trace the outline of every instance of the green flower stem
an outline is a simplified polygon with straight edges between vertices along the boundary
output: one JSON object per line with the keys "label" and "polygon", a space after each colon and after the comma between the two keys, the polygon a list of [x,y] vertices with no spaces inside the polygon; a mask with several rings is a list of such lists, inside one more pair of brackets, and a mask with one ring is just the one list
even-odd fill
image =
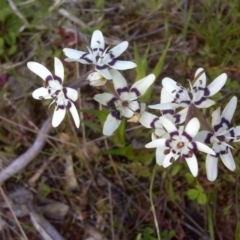
{"label": "green flower stem", "polygon": [[157,233],[157,236],[158,240],[161,240],[160,232],[158,223],[156,215],[156,213],[153,200],[153,187],[154,179],[156,174],[157,168],[157,164],[156,164],[153,170],[153,172],[150,185],[149,193],[151,208],[152,214],[153,212],[154,221]]}

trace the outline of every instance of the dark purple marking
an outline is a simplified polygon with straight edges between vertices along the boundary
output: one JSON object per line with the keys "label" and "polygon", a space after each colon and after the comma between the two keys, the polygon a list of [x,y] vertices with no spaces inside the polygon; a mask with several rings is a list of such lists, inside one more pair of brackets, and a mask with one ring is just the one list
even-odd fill
{"label": "dark purple marking", "polygon": [[176,114],[175,116],[174,114],[175,124],[176,124],[180,122],[180,114]]}
{"label": "dark purple marking", "polygon": [[58,109],[62,109],[62,110],[66,107],[63,105],[58,105],[58,107],[57,105]]}
{"label": "dark purple marking", "polygon": [[178,131],[174,131],[170,133],[171,138],[172,137],[175,136],[179,136],[179,132]]}
{"label": "dark purple marking", "polygon": [[192,142],[192,149],[197,149],[197,145],[196,142]]}
{"label": "dark purple marking", "polygon": [[186,137],[189,141],[190,143],[192,141],[192,137],[185,131],[184,130],[182,136]]}
{"label": "dark purple marking", "polygon": [[111,116],[118,120],[122,120],[123,116],[122,118],[120,111],[111,111],[111,113],[109,114],[113,115]]}
{"label": "dark purple marking", "polygon": [[55,75],[54,76],[54,80],[58,81],[62,86],[62,79],[59,77]]}
{"label": "dark purple marking", "polygon": [[170,148],[170,146],[171,140],[167,139],[165,142],[165,146]]}
{"label": "dark purple marking", "polygon": [[94,48],[92,49],[95,53],[95,51],[101,51],[103,53],[105,51],[101,48]]}
{"label": "dark purple marking", "polygon": [[186,101],[182,101],[179,103],[184,103],[188,105],[190,105],[191,101],[185,100]]}
{"label": "dark purple marking", "polygon": [[83,59],[89,63],[92,63],[93,61],[85,56],[89,55],[89,53],[86,53],[84,54],[79,58],[82,59]]}
{"label": "dark purple marking", "polygon": [[165,109],[167,110],[162,110],[163,116],[165,114],[169,114],[173,115],[175,111],[172,109]]}
{"label": "dark purple marking", "polygon": [[204,143],[209,144],[211,144],[211,138],[213,135],[213,134],[209,132],[207,135],[206,140],[205,138]]}
{"label": "dark purple marking", "polygon": [[112,61],[108,62],[108,65],[113,66],[116,64],[117,60],[116,59],[112,59]]}
{"label": "dark purple marking", "polygon": [[202,102],[206,101],[206,98],[202,97],[200,100],[194,102],[195,105],[200,105]]}
{"label": "dark purple marking", "polygon": [[72,107],[72,104],[69,100],[66,107],[69,109]]}
{"label": "dark purple marking", "polygon": [[119,96],[124,92],[128,92],[127,93],[129,92],[128,87],[122,87],[124,88],[120,88],[116,89],[117,92]]}
{"label": "dark purple marking", "polygon": [[111,52],[109,52],[109,56],[113,59],[115,58],[114,54]]}
{"label": "dark purple marking", "polygon": [[138,96],[142,95],[141,94],[137,88],[133,88],[132,87],[131,92],[133,92]]}
{"label": "dark purple marking", "polygon": [[154,128],[155,130],[155,122],[159,120],[159,118],[154,118],[152,122],[150,124],[151,128]]}
{"label": "dark purple marking", "polygon": [[209,96],[210,94],[210,92],[208,88],[204,88],[203,92],[204,90],[204,96]]}
{"label": "dark purple marking", "polygon": [[102,66],[96,65],[96,69],[99,70],[107,69],[108,67],[106,64]]}
{"label": "dark purple marking", "polygon": [[225,123],[228,129],[230,126],[230,122],[225,118],[221,118],[221,119],[220,123],[214,126],[214,131],[217,132],[223,125]]}
{"label": "dark purple marking", "polygon": [[235,136],[234,129],[231,129],[229,132],[229,133],[232,138],[232,139],[229,140],[229,142],[233,142],[235,139],[234,140]]}
{"label": "dark purple marking", "polygon": [[48,75],[45,80],[47,83],[51,80],[53,80],[53,77],[50,75]]}

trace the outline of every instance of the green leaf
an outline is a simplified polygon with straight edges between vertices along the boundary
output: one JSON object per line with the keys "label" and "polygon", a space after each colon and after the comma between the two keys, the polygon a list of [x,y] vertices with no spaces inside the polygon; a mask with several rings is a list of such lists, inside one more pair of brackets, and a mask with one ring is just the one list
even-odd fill
{"label": "green leaf", "polygon": [[205,194],[205,193],[200,192],[198,196],[197,201],[199,204],[206,204],[207,200],[207,198]]}
{"label": "green leaf", "polygon": [[9,46],[15,45],[16,41],[16,36],[14,32],[8,32],[4,37],[4,38],[6,42]]}
{"label": "green leaf", "polygon": [[126,131],[126,121],[124,118],[121,122],[120,126],[118,128],[115,132],[113,137],[112,138],[113,141],[116,145],[121,146],[125,146],[125,142],[126,142],[125,140],[126,136],[125,129]]}
{"label": "green leaf", "polygon": [[197,197],[199,196],[199,191],[196,189],[189,189],[187,192],[187,197],[188,195],[189,199],[193,200],[198,198]]}
{"label": "green leaf", "polygon": [[182,167],[182,165],[180,164],[178,164],[178,162],[174,164],[171,171],[171,175],[174,176],[179,172]]}
{"label": "green leaf", "polygon": [[8,55],[12,55],[13,54],[17,51],[17,45],[12,45],[8,51]]}

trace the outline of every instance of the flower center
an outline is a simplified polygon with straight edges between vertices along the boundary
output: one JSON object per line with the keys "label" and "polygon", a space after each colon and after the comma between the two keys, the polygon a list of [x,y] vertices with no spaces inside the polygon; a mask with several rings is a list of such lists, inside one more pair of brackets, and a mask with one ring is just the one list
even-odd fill
{"label": "flower center", "polygon": [[178,142],[177,144],[177,148],[180,149],[183,147],[184,147],[184,143],[182,142]]}
{"label": "flower center", "polygon": [[123,101],[122,104],[123,107],[128,107],[129,106],[129,102],[127,101]]}

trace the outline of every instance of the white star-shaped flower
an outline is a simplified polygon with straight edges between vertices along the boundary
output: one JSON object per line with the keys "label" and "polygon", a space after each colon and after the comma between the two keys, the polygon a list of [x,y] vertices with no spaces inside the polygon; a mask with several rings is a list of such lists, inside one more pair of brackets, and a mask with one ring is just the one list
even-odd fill
{"label": "white star-shaped flower", "polygon": [[121,61],[116,59],[127,49],[128,45],[127,41],[122,42],[111,49],[107,48],[105,50],[105,44],[103,35],[101,31],[95,30],[92,36],[91,43],[91,48],[87,47],[89,52],[78,51],[73,49],[68,48],[64,48],[63,50],[65,54],[68,58],[64,60],[70,62],[77,61],[83,64],[95,64],[95,70],[99,72],[107,79],[113,79],[109,71],[109,68],[120,70],[124,70],[129,69],[136,67],[136,64],[130,61]]}
{"label": "white star-shaped flower", "polygon": [[152,83],[153,83],[155,79],[155,75],[151,74],[133,84],[129,91],[127,84],[125,79],[119,71],[112,69],[110,71],[113,78],[113,82],[116,93],[115,95],[108,93],[104,93],[95,95],[94,98],[96,101],[108,107],[111,111],[106,120],[104,124],[103,130],[103,134],[108,136],[112,135],[114,131],[118,128],[123,118],[132,119],[135,115],[140,113],[141,109],[140,104],[138,98],[144,94]]}
{"label": "white star-shaped flower", "polygon": [[192,86],[190,82],[190,89],[186,89],[176,82],[170,78],[165,78],[162,80],[162,84],[167,93],[171,96],[173,100],[169,102],[166,102],[154,105],[148,106],[153,109],[167,109],[170,105],[174,108],[182,107],[187,109],[191,104],[198,108],[207,108],[216,103],[212,100],[207,98],[216,94],[225,84],[228,76],[224,73],[217,77],[211,84],[206,87],[206,77],[205,73],[200,73],[205,70],[203,68],[199,68],[195,73],[195,77],[199,77]]}
{"label": "white star-shaped flower", "polygon": [[53,76],[50,71],[43,65],[36,62],[28,62],[27,67],[33,72],[43,79],[47,85],[46,87],[41,87],[35,90],[32,94],[33,98],[41,100],[46,99],[53,99],[52,103],[49,106],[55,103],[56,105],[53,116],[52,121],[52,126],[57,127],[62,121],[66,113],[66,108],[68,108],[74,120],[76,127],[80,127],[80,119],[76,108],[73,102],[77,100],[78,96],[77,90],[67,87],[63,87],[64,75],[64,70],[62,62],[58,58],[54,57],[54,64],[55,72]]}
{"label": "white star-shaped flower", "polygon": [[162,124],[169,134],[168,138],[157,139],[149,143],[144,147],[149,148],[157,148],[156,157],[158,164],[166,168],[170,165],[180,157],[180,161],[183,161],[185,159],[191,172],[193,176],[197,176],[198,172],[198,165],[196,157],[192,150],[197,150],[214,155],[216,153],[206,145],[202,143],[197,141],[193,141],[193,139],[199,131],[200,124],[197,118],[194,118],[189,121],[185,128],[181,127],[178,129],[169,119],[164,116],[160,118]]}
{"label": "white star-shaped flower", "polygon": [[208,154],[206,160],[206,167],[207,177],[210,181],[214,181],[217,177],[218,167],[217,169],[219,156],[223,163],[229,170],[234,171],[236,167],[230,148],[233,148],[229,144],[232,142],[238,142],[240,135],[240,126],[234,128],[230,128],[230,124],[237,105],[237,99],[234,95],[226,106],[221,115],[220,107],[215,110],[212,114],[212,122],[213,132],[206,131],[202,131],[198,133],[195,139],[200,141],[206,144],[212,144],[212,148],[216,154],[214,155]]}

